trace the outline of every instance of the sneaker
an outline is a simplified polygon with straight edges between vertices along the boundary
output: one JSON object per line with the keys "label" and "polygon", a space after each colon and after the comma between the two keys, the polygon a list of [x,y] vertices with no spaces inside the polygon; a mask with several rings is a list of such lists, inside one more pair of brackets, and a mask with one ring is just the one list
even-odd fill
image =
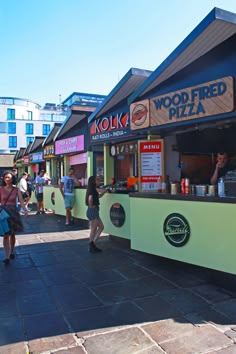
{"label": "sneaker", "polygon": [[24,214],[25,212],[25,211],[22,207],[20,210],[20,213]]}
{"label": "sneaker", "polygon": [[40,215],[40,211],[37,211],[35,215]]}
{"label": "sneaker", "polygon": [[45,214],[45,210],[41,210],[41,214]]}
{"label": "sneaker", "polygon": [[102,249],[98,248],[95,244],[94,247],[97,253],[98,252],[102,252]]}
{"label": "sneaker", "polygon": [[96,246],[94,243],[95,242],[90,242],[89,245],[89,252],[92,253],[97,253],[103,251],[97,247]]}
{"label": "sneaker", "polygon": [[10,259],[6,259],[2,261],[4,262],[3,263],[6,265],[8,265],[10,263]]}

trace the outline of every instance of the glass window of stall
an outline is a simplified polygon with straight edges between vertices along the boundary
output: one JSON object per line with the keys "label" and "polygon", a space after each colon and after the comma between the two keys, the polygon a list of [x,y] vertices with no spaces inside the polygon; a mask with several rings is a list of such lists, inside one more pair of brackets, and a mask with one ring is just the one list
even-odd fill
{"label": "glass window of stall", "polygon": [[99,177],[101,185],[104,184],[104,154],[101,152],[94,152],[94,168],[95,174]]}
{"label": "glass window of stall", "polygon": [[132,142],[128,143],[120,144],[116,145],[115,168],[115,179],[118,183],[122,183],[127,184],[133,177],[134,181],[132,182],[136,182],[138,175],[138,159],[137,146],[137,142]]}

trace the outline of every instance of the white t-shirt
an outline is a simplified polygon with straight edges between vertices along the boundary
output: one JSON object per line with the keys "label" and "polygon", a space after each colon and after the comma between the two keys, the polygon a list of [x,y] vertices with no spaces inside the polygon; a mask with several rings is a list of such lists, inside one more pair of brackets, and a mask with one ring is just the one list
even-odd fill
{"label": "white t-shirt", "polygon": [[27,183],[26,179],[22,177],[20,180],[19,184],[19,188],[22,193],[28,192],[27,191]]}

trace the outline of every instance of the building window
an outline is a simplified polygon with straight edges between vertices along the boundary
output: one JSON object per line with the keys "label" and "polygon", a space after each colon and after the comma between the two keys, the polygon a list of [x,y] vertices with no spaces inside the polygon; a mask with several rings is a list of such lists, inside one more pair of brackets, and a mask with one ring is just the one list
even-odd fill
{"label": "building window", "polygon": [[8,108],[7,111],[7,120],[15,120],[15,109],[12,109]]}
{"label": "building window", "polygon": [[32,120],[33,119],[33,115],[32,111],[27,111],[27,118],[28,120]]}
{"label": "building window", "polygon": [[9,136],[9,148],[16,148],[17,146],[17,137],[15,136]]}
{"label": "building window", "polygon": [[0,122],[0,133],[7,133],[8,129],[7,131],[8,126],[7,128],[7,123],[3,122]]}
{"label": "building window", "polygon": [[50,124],[43,124],[43,129],[42,134],[44,135],[48,135],[50,131],[51,127]]}
{"label": "building window", "polygon": [[25,133],[26,134],[34,134],[34,125],[31,123],[26,123],[25,128],[26,128]]}
{"label": "building window", "polygon": [[34,140],[34,137],[26,137],[26,146],[28,146],[28,144]]}
{"label": "building window", "polygon": [[8,134],[16,134],[16,123],[8,123]]}

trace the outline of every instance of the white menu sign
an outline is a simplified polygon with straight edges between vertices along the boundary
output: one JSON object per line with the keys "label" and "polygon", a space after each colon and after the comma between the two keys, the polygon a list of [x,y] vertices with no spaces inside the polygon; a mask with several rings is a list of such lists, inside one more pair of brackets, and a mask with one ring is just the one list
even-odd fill
{"label": "white menu sign", "polygon": [[140,170],[141,174],[140,178],[142,191],[157,191],[157,186],[158,178],[163,178],[163,167],[162,169],[163,161],[163,140],[153,141],[148,141],[142,141],[139,146],[140,150]]}

